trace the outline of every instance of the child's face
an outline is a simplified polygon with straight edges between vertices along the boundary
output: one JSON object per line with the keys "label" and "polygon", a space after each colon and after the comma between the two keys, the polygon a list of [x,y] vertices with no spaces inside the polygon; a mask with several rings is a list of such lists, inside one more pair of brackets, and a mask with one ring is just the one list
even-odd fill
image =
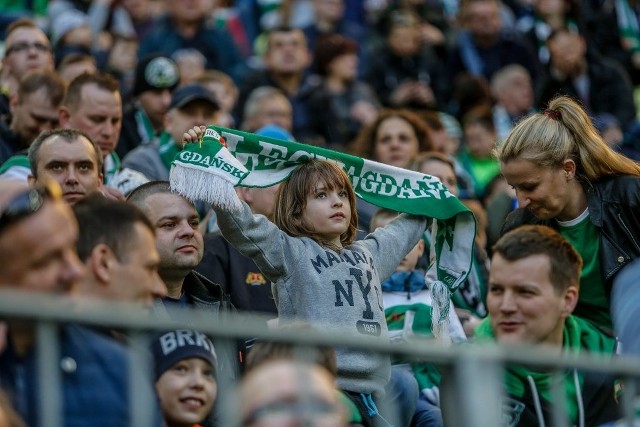
{"label": "child's face", "polygon": [[161,375],[156,383],[156,388],[161,404],[163,414],[168,426],[179,425],[189,425],[201,422],[212,409],[217,393],[217,385],[211,365],[205,360],[198,358],[190,358],[179,361]]}
{"label": "child's face", "polygon": [[490,157],[493,149],[496,143],[496,137],[495,132],[490,131],[480,124],[470,124],[464,127],[464,132],[467,142],[469,152],[474,156],[478,158],[483,158]]}
{"label": "child's face", "polygon": [[307,197],[307,203],[302,215],[302,219],[307,226],[311,228],[326,242],[341,247],[340,236],[348,230],[351,219],[351,207],[347,190],[342,188],[335,188],[329,191],[325,182],[318,182],[315,189]]}

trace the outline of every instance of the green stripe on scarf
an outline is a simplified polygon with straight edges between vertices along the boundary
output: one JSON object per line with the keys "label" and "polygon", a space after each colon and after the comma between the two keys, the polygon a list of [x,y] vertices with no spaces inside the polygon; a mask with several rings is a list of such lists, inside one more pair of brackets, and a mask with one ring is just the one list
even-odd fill
{"label": "green stripe on scarf", "polygon": [[30,169],[30,164],[27,155],[21,154],[17,154],[12,156],[3,163],[0,167],[0,174],[7,172],[10,168],[15,167],[22,167]]}
{"label": "green stripe on scarf", "polygon": [[[348,175],[358,197],[377,206],[415,215],[420,215],[436,219],[434,230],[436,262],[434,267],[437,280],[432,286],[434,305],[434,319],[438,319],[438,325],[433,332],[438,336],[447,317],[450,295],[464,281],[470,270],[473,242],[475,235],[475,220],[471,212],[434,177],[322,148],[209,125],[201,142],[189,144],[175,156],[171,172],[171,184],[173,189],[191,199],[200,199],[230,210],[237,209],[239,202],[232,187],[236,185],[247,187],[268,187],[287,179],[295,168],[309,159],[316,158],[332,161],[340,165]],[[228,145],[228,149],[220,145],[221,140]]]}

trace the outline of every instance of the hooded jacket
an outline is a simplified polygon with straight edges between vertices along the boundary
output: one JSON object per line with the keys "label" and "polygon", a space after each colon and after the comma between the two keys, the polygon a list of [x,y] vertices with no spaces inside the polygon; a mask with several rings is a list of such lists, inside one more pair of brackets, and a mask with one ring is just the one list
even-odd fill
{"label": "hooded jacket", "polygon": [[[520,366],[511,365],[506,371],[504,386],[506,396],[503,405],[503,419],[509,427],[523,427],[553,425],[553,408],[551,392],[553,377],[551,373],[534,371]],[[620,418],[616,396],[617,381],[610,376],[595,372],[580,372],[575,369],[566,370],[562,380],[566,398],[566,407],[570,425],[581,427],[599,425]],[[577,354],[585,352],[602,354],[606,356],[613,356],[617,349],[617,340],[579,317],[569,316],[565,322],[563,340],[563,352]],[[478,342],[495,340],[489,317],[476,328],[475,335]]]}

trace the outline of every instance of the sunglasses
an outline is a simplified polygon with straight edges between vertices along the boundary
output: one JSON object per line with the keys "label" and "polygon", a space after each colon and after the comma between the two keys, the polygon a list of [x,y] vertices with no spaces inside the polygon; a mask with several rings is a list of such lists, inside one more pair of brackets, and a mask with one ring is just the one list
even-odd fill
{"label": "sunglasses", "polygon": [[0,231],[38,211],[43,206],[46,199],[56,200],[61,199],[62,195],[61,188],[51,181],[42,186],[38,186],[22,192],[9,201],[9,202],[0,212]]}

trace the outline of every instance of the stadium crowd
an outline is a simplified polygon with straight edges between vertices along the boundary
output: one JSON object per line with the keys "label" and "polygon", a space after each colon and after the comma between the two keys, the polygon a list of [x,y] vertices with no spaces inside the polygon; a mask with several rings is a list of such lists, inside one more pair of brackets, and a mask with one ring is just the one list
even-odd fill
{"label": "stadium crowd", "polygon": [[[541,345],[559,353],[640,354],[639,295],[634,289],[640,270],[640,2],[631,0],[0,0],[0,288],[65,296],[82,305],[93,299],[133,303],[156,318],[189,324],[191,308],[215,322],[220,313],[233,311],[263,314],[271,328],[328,328],[402,342],[429,340],[435,345],[471,345],[488,341],[504,345]],[[215,349],[212,340],[197,330],[178,328],[149,336],[150,388],[157,398],[154,423],[166,426],[224,426],[215,405],[222,395],[236,395],[241,426],[454,426],[439,389],[448,387],[446,371],[433,364],[338,348],[317,348],[301,360],[295,347],[245,338],[232,352]],[[395,213],[358,198],[344,170],[327,160],[310,160],[276,186],[235,188],[243,211],[236,213],[173,193],[169,180],[173,159],[190,143],[198,141],[208,124],[332,150],[435,177],[475,215],[476,231],[470,272],[451,297],[446,337],[435,337],[431,326],[434,300],[427,271],[434,266],[436,249],[430,217]],[[126,334],[112,329],[69,324],[60,329],[63,426],[126,426],[130,421],[128,389],[129,348]],[[41,379],[35,354],[36,334],[33,321],[0,317],[0,426],[40,426]],[[562,409],[570,426],[611,425],[620,418],[621,381],[612,377],[568,369],[561,385],[567,396]],[[553,417],[551,374],[519,366],[505,368],[503,418],[508,426],[545,426]],[[218,385],[237,384],[235,391]]]}

